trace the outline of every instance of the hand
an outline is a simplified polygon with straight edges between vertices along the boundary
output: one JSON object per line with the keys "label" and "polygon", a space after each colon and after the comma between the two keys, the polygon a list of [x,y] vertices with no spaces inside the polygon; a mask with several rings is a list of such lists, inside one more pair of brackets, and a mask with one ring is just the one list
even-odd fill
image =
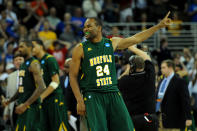
{"label": "hand", "polygon": [[40,102],[43,103],[44,99],[41,94],[40,98]]}
{"label": "hand", "polygon": [[68,119],[69,120],[70,120],[71,112],[72,111],[67,111]]}
{"label": "hand", "polygon": [[3,118],[4,121],[6,121],[11,117],[8,115],[4,115]]}
{"label": "hand", "polygon": [[168,17],[170,14],[170,10],[165,17],[159,22],[158,26],[161,28],[168,26],[172,23],[172,20],[169,18]]}
{"label": "hand", "polygon": [[86,111],[84,102],[78,102],[77,105],[77,114],[81,115],[85,115],[85,113]]}
{"label": "hand", "polygon": [[9,100],[6,100],[4,96],[1,96],[1,102],[3,106],[4,107],[8,106],[10,104]]}
{"label": "hand", "polygon": [[27,106],[25,104],[21,104],[17,106],[15,110],[15,113],[18,114],[22,114],[23,113],[27,110]]}
{"label": "hand", "polygon": [[192,120],[186,120],[186,123],[185,123],[187,127],[191,126],[192,124]]}

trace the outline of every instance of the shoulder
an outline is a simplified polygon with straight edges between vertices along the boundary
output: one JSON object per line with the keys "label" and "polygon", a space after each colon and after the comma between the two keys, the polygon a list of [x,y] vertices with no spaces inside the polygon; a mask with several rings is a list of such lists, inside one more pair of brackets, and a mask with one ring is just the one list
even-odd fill
{"label": "shoulder", "polygon": [[178,84],[182,85],[183,84],[187,82],[177,74],[174,74],[174,75],[171,80],[177,83]]}
{"label": "shoulder", "polygon": [[153,62],[149,60],[145,60],[145,70],[149,70],[153,71],[155,68]]}
{"label": "shoulder", "polygon": [[84,54],[83,49],[85,45],[84,41],[83,43],[80,43],[75,46],[72,53],[73,57],[82,57],[80,58],[84,57]]}
{"label": "shoulder", "polygon": [[144,63],[145,61],[145,65],[154,65],[151,60],[145,60]]}
{"label": "shoulder", "polygon": [[109,39],[113,42],[115,42],[119,41],[123,38],[118,37],[113,37]]}
{"label": "shoulder", "polygon": [[31,60],[31,64],[36,63],[40,63],[38,59],[34,58]]}
{"label": "shoulder", "polygon": [[116,50],[118,47],[118,45],[122,39],[123,38],[117,37],[112,37],[111,39],[114,50]]}
{"label": "shoulder", "polygon": [[15,71],[13,72],[8,75],[8,79],[13,77],[17,76],[18,72],[19,71]]}
{"label": "shoulder", "polygon": [[47,54],[46,58],[43,60],[45,61],[41,60],[41,64],[44,64],[42,62],[46,61],[47,62],[52,63],[50,62],[54,63],[58,61],[56,59],[53,55]]}
{"label": "shoulder", "polygon": [[52,55],[50,53],[49,55],[48,53],[45,59],[47,60],[54,59],[56,58]]}

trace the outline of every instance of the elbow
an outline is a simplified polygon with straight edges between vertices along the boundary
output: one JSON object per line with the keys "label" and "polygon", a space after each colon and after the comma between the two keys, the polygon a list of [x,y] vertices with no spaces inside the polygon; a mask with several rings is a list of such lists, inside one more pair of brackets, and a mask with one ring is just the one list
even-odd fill
{"label": "elbow", "polygon": [[143,41],[141,39],[134,37],[133,42],[135,44],[141,43]]}

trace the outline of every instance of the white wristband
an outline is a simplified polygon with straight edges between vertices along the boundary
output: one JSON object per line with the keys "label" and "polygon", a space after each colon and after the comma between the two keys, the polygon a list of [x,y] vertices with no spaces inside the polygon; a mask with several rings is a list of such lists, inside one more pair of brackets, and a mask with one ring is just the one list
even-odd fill
{"label": "white wristband", "polygon": [[58,87],[58,83],[57,83],[53,81],[52,81],[49,86],[53,87],[55,89]]}

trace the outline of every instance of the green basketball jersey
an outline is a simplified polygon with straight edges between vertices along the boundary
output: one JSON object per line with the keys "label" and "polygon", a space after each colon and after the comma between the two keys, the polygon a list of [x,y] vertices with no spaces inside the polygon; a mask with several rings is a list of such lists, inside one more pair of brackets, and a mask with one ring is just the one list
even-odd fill
{"label": "green basketball jersey", "polygon": [[[48,87],[52,80],[51,77],[56,74],[59,74],[59,66],[56,60],[53,56],[46,53],[42,58],[40,61],[40,63],[41,65],[43,78],[46,85],[46,87]],[[62,93],[62,90],[59,85],[58,88],[56,88],[52,94],[57,93]]]}
{"label": "green basketball jersey", "polygon": [[[36,86],[32,72],[29,71],[29,66],[30,68],[31,63],[36,62],[38,62],[38,60],[33,57],[32,57],[28,59],[20,66],[19,73],[19,85],[18,92],[20,93],[19,96],[18,100],[18,104],[24,103],[27,99],[31,97],[36,88]],[[38,103],[38,100],[35,102],[33,103]]]}
{"label": "green basketball jersey", "polygon": [[108,38],[104,38],[100,41],[102,42],[94,43],[89,42],[91,41],[86,41],[82,43],[84,55],[84,59],[82,59],[81,64],[81,76],[79,84],[82,91],[83,92],[89,91],[106,92],[118,91],[117,84],[116,72],[115,65],[115,61],[113,48],[111,40],[107,39]]}

